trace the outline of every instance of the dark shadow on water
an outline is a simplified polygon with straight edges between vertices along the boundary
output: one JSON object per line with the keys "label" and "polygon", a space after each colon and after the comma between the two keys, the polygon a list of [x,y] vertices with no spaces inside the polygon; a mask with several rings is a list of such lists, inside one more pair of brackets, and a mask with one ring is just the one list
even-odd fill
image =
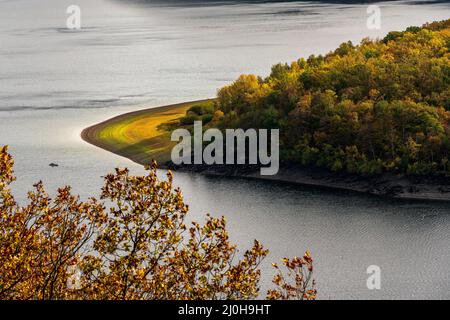
{"label": "dark shadow on water", "polygon": [[189,173],[183,172],[196,178],[202,178],[213,186],[224,183],[237,186],[244,184],[248,192],[263,192],[277,194],[302,195],[319,199],[325,203],[332,203],[350,207],[375,207],[398,208],[415,208],[419,209],[430,208],[437,210],[441,213],[446,213],[450,214],[450,202],[444,201],[392,198],[347,190],[342,190],[329,187],[303,185],[295,183],[255,179],[256,178],[206,175],[199,173]]}

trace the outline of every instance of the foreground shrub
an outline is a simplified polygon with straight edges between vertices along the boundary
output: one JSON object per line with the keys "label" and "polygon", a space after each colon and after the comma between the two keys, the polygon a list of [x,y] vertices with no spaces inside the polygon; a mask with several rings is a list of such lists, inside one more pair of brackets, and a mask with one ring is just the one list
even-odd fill
{"label": "foreground shrub", "polygon": [[[173,187],[173,175],[169,170],[166,181],[157,177],[156,162],[151,165],[146,176],[132,176],[127,169],[118,169],[113,173],[106,176],[100,200],[93,198],[82,202],[78,196],[72,195],[70,187],[59,188],[54,200],[50,198],[40,181],[28,195],[29,203],[23,207],[18,205],[11,194],[10,185],[14,180],[12,159],[6,146],[0,149],[0,299],[222,299],[254,299],[259,295],[260,264],[269,252],[258,241],[237,260],[238,248],[229,241],[225,218],[214,218],[208,215],[204,224],[193,222],[189,228],[184,224],[189,207],[184,203],[181,190]],[[315,299],[316,292],[311,277],[313,270],[311,257],[308,252],[303,258],[285,259],[284,263],[288,272],[288,278],[277,276],[273,279],[277,287],[267,293],[269,299]]]}

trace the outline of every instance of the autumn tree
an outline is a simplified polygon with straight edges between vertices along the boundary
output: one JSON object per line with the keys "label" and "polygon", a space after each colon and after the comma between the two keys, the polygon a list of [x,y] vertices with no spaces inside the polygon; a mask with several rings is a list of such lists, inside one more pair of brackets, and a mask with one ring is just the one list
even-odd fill
{"label": "autumn tree", "polygon": [[412,27],[400,32],[391,32],[385,38],[377,40],[364,39],[357,46],[347,41],[330,53],[297,60],[289,64],[278,64],[273,67],[270,76],[263,78],[252,75],[243,75],[231,84],[219,90],[215,110],[224,114],[215,125],[220,128],[280,128],[280,155],[282,161],[365,175],[370,175],[391,172],[415,175],[433,175],[450,176],[448,163],[450,159],[450,20],[425,24],[421,27]]}
{"label": "autumn tree", "polygon": [[[184,224],[189,207],[184,203],[181,190],[173,186],[173,175],[169,171],[164,181],[158,177],[155,163],[148,167],[148,174],[144,176],[134,176],[126,169],[118,169],[113,173],[106,176],[100,200],[92,198],[84,202],[71,193],[70,187],[59,188],[55,197],[51,199],[40,182],[36,184],[34,190],[28,193],[29,204],[23,207],[16,203],[10,189],[10,183],[15,179],[13,173],[13,161],[5,146],[0,151],[0,299],[106,299],[110,300],[173,299],[251,299],[259,296],[260,264],[269,252],[256,240],[251,248],[241,255],[236,246],[230,242],[224,217],[216,218],[207,215],[204,225],[194,221],[189,227]],[[279,289],[270,290],[267,297],[273,299],[314,299],[316,294],[311,278],[312,272],[312,260],[308,252],[302,259],[295,258],[286,267],[293,278],[274,282]]]}

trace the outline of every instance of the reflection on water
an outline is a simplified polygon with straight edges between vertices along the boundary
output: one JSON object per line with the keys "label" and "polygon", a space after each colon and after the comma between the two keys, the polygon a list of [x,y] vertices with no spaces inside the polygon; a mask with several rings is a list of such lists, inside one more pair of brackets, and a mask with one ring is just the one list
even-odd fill
{"label": "reflection on water", "polygon": [[[294,1],[278,3],[271,2],[189,5],[166,6],[125,0],[81,0],[83,31],[70,33],[65,30],[65,10],[72,0],[0,1],[0,144],[10,144],[16,160],[16,172],[20,180],[13,184],[20,199],[32,183],[42,178],[52,191],[58,186],[69,184],[84,197],[99,190],[102,176],[116,166],[128,166],[136,173],[142,173],[142,168],[127,160],[86,144],[78,138],[82,128],[114,115],[140,108],[214,96],[216,89],[243,73],[267,74],[272,64],[278,61],[289,61],[315,53],[324,53],[346,40],[358,41],[366,36],[383,36],[387,31],[449,17],[450,7],[447,2],[412,5],[413,1],[382,2],[382,31],[366,30],[366,5],[352,5]],[[232,237],[241,247],[249,247],[254,238],[260,239],[272,252],[264,265],[263,288],[270,286],[270,262],[285,256],[300,255],[309,248],[316,259],[319,298],[449,298],[449,263],[448,236],[450,229],[449,204],[437,203],[394,201],[342,192],[329,191],[293,185],[242,179],[231,179],[178,173],[175,180],[183,189],[192,210],[191,218],[201,219],[204,213],[227,215]],[[380,265],[382,272],[382,291],[366,290],[366,267],[372,264]],[[59,163],[59,168],[49,168],[49,162]]]}

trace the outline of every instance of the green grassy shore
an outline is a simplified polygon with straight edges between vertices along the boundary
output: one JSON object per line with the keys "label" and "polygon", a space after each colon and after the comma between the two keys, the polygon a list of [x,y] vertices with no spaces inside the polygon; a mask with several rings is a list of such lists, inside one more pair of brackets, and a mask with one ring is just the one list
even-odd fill
{"label": "green grassy shore", "polygon": [[137,163],[145,165],[154,160],[161,164],[170,160],[171,150],[176,143],[170,140],[170,132],[166,130],[164,124],[169,124],[176,121],[183,116],[190,107],[211,101],[210,99],[188,102],[171,105],[141,110],[124,114],[94,125],[83,130],[81,134],[82,139],[91,144],[124,157],[128,158]]}

